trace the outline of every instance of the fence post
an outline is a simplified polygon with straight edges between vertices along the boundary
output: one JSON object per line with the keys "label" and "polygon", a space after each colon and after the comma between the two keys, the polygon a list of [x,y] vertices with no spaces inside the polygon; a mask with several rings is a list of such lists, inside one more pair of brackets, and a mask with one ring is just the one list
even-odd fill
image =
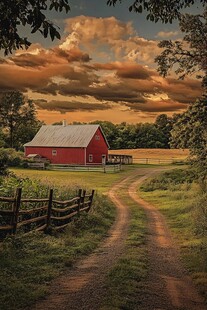
{"label": "fence post", "polygon": [[51,215],[52,207],[53,193],[53,189],[50,189],[49,194],[48,206],[47,211],[46,227],[45,230],[47,230],[51,223]]}
{"label": "fence post", "polygon": [[85,200],[86,190],[83,190],[83,194],[81,200],[81,204],[83,209],[85,206],[85,201],[84,203]]}
{"label": "fence post", "polygon": [[79,189],[78,194],[79,199],[78,200],[78,204],[77,213],[79,217],[80,215],[80,209],[82,197],[82,189]]}
{"label": "fence post", "polygon": [[13,227],[12,232],[14,234],[16,234],[17,227],[18,215],[21,202],[21,198],[22,188],[17,188],[16,190],[14,206],[13,207],[13,214],[12,223]]}
{"label": "fence post", "polygon": [[88,212],[90,209],[92,204],[95,191],[96,190],[92,190],[92,192],[89,199],[90,201],[89,205],[89,209]]}

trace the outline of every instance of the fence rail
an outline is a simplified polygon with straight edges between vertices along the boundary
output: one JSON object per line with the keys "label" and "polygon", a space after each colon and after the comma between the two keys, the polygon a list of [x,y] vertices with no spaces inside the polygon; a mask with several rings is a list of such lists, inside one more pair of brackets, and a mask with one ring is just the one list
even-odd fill
{"label": "fence rail", "polygon": [[186,159],[182,158],[183,159],[177,158],[160,159],[158,158],[139,158],[133,157],[133,163],[148,164],[164,164],[181,163],[185,163],[186,161]]}
{"label": "fence rail", "polygon": [[52,164],[49,166],[49,170],[68,171],[79,171],[102,172],[106,173],[113,172],[118,172],[120,171],[122,167],[121,164],[105,165],[99,165],[81,166],[64,165],[60,164]]}
{"label": "fence rail", "polygon": [[[60,230],[67,226],[70,221],[76,216],[78,217],[82,211],[88,212],[90,209],[93,201],[94,193],[94,189],[90,194],[86,194],[85,190],[80,189],[77,196],[73,198],[63,201],[58,200],[54,199],[53,194],[53,189],[50,189],[48,198],[38,199],[21,198],[22,194],[22,189],[17,187],[16,193],[14,197],[0,197],[0,201],[2,205],[5,209],[0,209],[0,239],[4,239],[8,234],[15,234],[19,231],[26,233],[34,230],[38,231],[42,230],[46,232],[52,226],[55,230]],[[21,209],[24,203],[35,203],[37,207],[30,209]],[[42,206],[38,206],[39,203]]]}

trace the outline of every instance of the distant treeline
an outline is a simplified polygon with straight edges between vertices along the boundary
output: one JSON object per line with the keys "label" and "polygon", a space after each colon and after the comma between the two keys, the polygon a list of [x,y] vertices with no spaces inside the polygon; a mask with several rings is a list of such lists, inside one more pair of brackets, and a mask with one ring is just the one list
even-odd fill
{"label": "distant treeline", "polygon": [[[100,124],[109,143],[111,149],[122,149],[145,148],[170,148],[170,142],[171,132],[173,125],[176,121],[180,115],[175,114],[173,117],[169,117],[165,114],[160,114],[156,119],[154,123],[145,123],[129,124],[125,122],[118,124],[114,124],[108,121],[99,121],[99,120],[89,123],[92,124]],[[72,124],[80,124],[82,123],[75,122]],[[59,123],[54,124],[61,124],[61,122],[57,122]]]}
{"label": "distant treeline", "polygon": [[[23,94],[17,91],[13,91],[11,92],[6,92],[2,94],[0,92],[0,148],[11,148],[22,151],[24,150],[23,145],[28,142],[31,141],[39,129],[44,123],[38,120],[36,108],[34,103],[26,98]],[[144,148],[170,148],[170,143],[171,131],[175,122],[179,119],[180,115],[176,114],[172,117],[169,117],[165,114],[161,114],[156,119],[154,123],[145,123],[129,124],[125,122],[118,124],[114,124],[111,122],[98,120],[90,124],[100,124],[105,134],[111,149],[121,149]],[[62,122],[54,123],[55,124],[62,124]],[[80,123],[74,122],[73,124],[82,124]]]}

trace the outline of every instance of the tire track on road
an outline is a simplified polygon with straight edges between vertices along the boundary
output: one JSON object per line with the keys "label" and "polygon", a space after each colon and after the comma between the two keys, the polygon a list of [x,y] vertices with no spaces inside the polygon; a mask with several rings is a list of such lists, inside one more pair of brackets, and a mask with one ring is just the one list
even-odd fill
{"label": "tire track on road", "polygon": [[149,175],[144,176],[131,184],[128,191],[130,196],[138,205],[144,209],[147,215],[148,223],[148,230],[149,234],[148,239],[148,248],[150,267],[148,279],[145,284],[145,291],[142,298],[142,303],[139,308],[141,310],[162,310],[174,310],[178,309],[187,310],[206,310],[207,308],[202,297],[198,293],[186,271],[183,267],[179,258],[179,252],[174,244],[169,230],[164,217],[154,206],[140,198],[137,193],[137,188]]}
{"label": "tire track on road", "polygon": [[117,209],[117,215],[114,223],[108,234],[108,237],[103,242],[98,249],[97,249],[90,255],[84,259],[80,260],[71,271],[69,271],[64,275],[53,281],[50,290],[49,294],[46,299],[38,302],[34,305],[33,309],[38,310],[74,310],[78,309],[91,310],[96,310],[100,308],[103,299],[106,293],[104,283],[106,275],[110,269],[120,257],[124,251],[125,247],[125,241],[127,236],[129,221],[129,211],[127,206],[122,203],[117,194],[125,184],[127,184],[134,174],[133,174],[112,187],[108,194],[109,197],[115,205]]}

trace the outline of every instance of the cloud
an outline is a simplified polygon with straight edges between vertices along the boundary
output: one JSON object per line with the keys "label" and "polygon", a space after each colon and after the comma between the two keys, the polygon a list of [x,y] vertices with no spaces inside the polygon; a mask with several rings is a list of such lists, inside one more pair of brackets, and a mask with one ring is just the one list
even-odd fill
{"label": "cloud", "polygon": [[102,104],[96,103],[90,103],[75,101],[66,101],[54,100],[48,101],[43,99],[35,100],[35,103],[38,108],[47,110],[52,111],[58,111],[62,113],[78,111],[86,111],[90,112],[100,110],[107,110],[111,108],[111,106],[109,104],[105,103],[100,103]]}
{"label": "cloud", "polygon": [[125,23],[118,20],[114,17],[100,18],[91,17],[82,15],[83,16],[79,16],[72,18],[66,19],[66,27],[65,31],[70,33],[68,37],[67,37],[65,41],[70,43],[72,42],[77,44],[80,42],[83,44],[88,44],[89,42],[93,42],[104,43],[119,40],[124,38],[124,37],[133,35],[135,32],[132,26],[132,23],[130,22]]}
{"label": "cloud", "polygon": [[[60,45],[47,49],[38,44],[32,46],[26,51],[18,51],[15,55],[4,60],[0,59],[0,90],[8,90],[17,89],[25,93],[29,91],[37,96],[47,96],[48,100],[44,102],[40,100],[37,106],[42,109],[65,112],[70,111],[100,111],[108,109],[114,104],[130,110],[154,113],[185,109],[189,103],[194,101],[201,93],[201,87],[198,81],[188,78],[182,82],[171,77],[165,78],[160,77],[154,67],[153,58],[160,51],[155,40],[147,40],[138,36],[131,23],[123,23],[113,17],[107,18],[99,18],[80,16],[66,20],[65,36]],[[57,100],[57,96],[61,96],[62,100]]]}
{"label": "cloud", "polygon": [[186,109],[186,105],[181,103],[170,100],[164,100],[154,101],[150,100],[146,102],[144,103],[146,104],[142,104],[136,105],[127,103],[126,106],[130,108],[130,109],[134,111],[145,112],[154,112],[158,113],[175,112],[182,111]]}
{"label": "cloud", "polygon": [[159,38],[165,39],[168,38],[174,37],[178,35],[179,33],[179,31],[167,31],[169,32],[165,31],[161,31],[157,33],[156,37]]}
{"label": "cloud", "polygon": [[113,70],[116,71],[116,75],[120,78],[135,79],[143,79],[141,80],[151,79],[152,74],[153,75],[157,75],[157,74],[154,70],[150,70],[146,68],[145,67],[135,63],[125,62],[113,62],[111,63],[107,63],[103,64],[99,63],[94,64],[94,68],[102,70],[106,70],[111,71]]}

